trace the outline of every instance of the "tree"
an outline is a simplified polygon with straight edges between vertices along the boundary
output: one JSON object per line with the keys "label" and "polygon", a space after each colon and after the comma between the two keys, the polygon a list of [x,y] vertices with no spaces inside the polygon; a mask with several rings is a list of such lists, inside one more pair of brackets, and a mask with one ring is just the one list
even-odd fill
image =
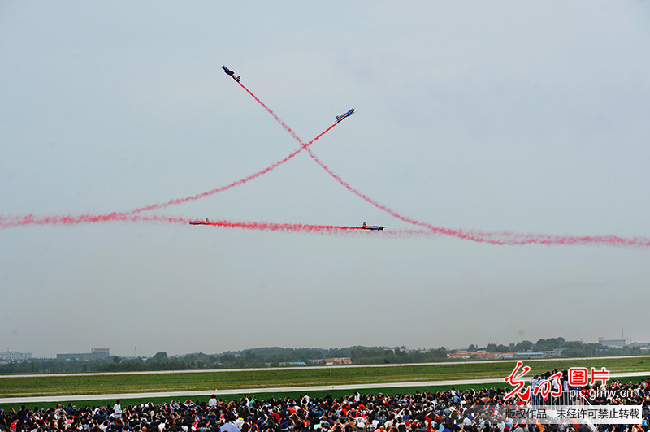
{"label": "tree", "polygon": [[531,351],[534,345],[533,342],[526,340],[523,341],[515,345],[515,349],[516,351],[521,352]]}
{"label": "tree", "polygon": [[152,360],[157,362],[164,361],[168,360],[168,357],[167,352],[157,352],[152,358]]}
{"label": "tree", "polygon": [[565,343],[565,339],[561,337],[556,338],[548,339],[539,339],[535,345],[535,349],[538,351],[550,351],[554,349],[564,347]]}

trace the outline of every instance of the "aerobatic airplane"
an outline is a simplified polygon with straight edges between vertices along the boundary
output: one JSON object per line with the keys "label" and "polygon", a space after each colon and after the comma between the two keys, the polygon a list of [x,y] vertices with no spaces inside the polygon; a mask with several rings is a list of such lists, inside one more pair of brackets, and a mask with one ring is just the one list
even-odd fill
{"label": "aerobatic airplane", "polygon": [[234,71],[230,70],[224,65],[222,67],[225,73],[230,76],[236,81],[239,82],[240,80],[240,76],[236,76],[234,75]]}
{"label": "aerobatic airplane", "polygon": [[341,121],[347,117],[353,114],[355,109],[353,108],[347,112],[339,116],[338,114],[336,117],[337,123]]}
{"label": "aerobatic airplane", "polygon": [[207,217],[205,221],[190,221],[189,224],[192,225],[208,225],[210,221],[209,220]]}
{"label": "aerobatic airplane", "polygon": [[384,227],[382,226],[369,226],[365,223],[367,222],[363,222],[362,229],[369,230],[384,230]]}

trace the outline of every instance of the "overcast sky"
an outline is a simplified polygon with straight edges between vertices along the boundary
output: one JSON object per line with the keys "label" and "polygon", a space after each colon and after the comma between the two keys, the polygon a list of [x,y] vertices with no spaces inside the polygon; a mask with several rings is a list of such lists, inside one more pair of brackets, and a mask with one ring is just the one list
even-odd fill
{"label": "overcast sky", "polygon": [[[76,215],[118,212],[205,192],[247,176],[284,158],[300,146],[262,107],[220,69],[224,64],[306,141],[317,135],[351,107],[358,111],[310,147],[336,174],[371,198],[405,216],[446,228],[585,236],[608,235],[650,237],[650,2],[639,1],[351,2],[0,1],[0,215]],[[555,337],[596,343],[598,336],[650,342],[647,316],[640,306],[650,301],[650,249],[601,246],[493,246],[445,236],[391,236],[386,232],[327,235],[140,222],[113,222],[63,226],[32,226],[0,229],[0,350],[25,351],[41,357],[108,346],[117,355],[227,351],[266,346],[297,347],[400,346],[409,348],[462,347]],[[414,228],[351,194],[303,153],[275,170],[248,183],[204,199],[149,213],[203,219],[359,226],[364,221],[391,229]]]}

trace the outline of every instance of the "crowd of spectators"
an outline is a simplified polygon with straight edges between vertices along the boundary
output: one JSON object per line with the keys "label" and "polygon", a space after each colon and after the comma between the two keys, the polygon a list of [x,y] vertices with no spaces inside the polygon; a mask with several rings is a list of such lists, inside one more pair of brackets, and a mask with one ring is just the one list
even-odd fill
{"label": "crowd of spectators", "polygon": [[584,403],[643,405],[643,422],[638,425],[600,425],[592,426],[572,424],[546,425],[530,421],[515,421],[504,413],[504,408],[512,402],[504,399],[508,389],[455,390],[397,395],[362,395],[357,392],[345,397],[312,398],[307,395],[297,398],[259,400],[251,396],[234,401],[218,400],[214,395],[205,401],[174,401],[162,404],[144,403],[122,407],[119,400],[112,406],[90,406],[78,407],[71,405],[45,409],[23,407],[18,410],[0,410],[0,432],[47,432],[51,431],[110,432],[285,432],[298,431],[337,432],[583,432],[648,432],[648,417],[650,413],[650,381],[621,385],[616,383],[606,386],[607,395]]}

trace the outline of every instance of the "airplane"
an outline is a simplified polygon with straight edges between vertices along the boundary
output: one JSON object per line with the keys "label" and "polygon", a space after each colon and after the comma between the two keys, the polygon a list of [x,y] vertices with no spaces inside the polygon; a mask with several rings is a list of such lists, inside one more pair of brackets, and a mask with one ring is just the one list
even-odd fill
{"label": "airplane", "polygon": [[336,117],[337,123],[341,121],[345,118],[353,114],[355,110],[355,108],[353,108],[341,115],[337,115]]}
{"label": "airplane", "polygon": [[239,82],[240,80],[240,76],[235,76],[233,71],[229,69],[224,65],[222,67],[225,73],[230,76],[236,81]]}
{"label": "airplane", "polygon": [[205,221],[190,221],[189,224],[192,225],[208,225],[210,221],[209,220],[207,217]]}
{"label": "airplane", "polygon": [[363,222],[362,229],[369,230],[384,230],[384,227],[382,226],[369,226],[365,223],[367,222]]}

